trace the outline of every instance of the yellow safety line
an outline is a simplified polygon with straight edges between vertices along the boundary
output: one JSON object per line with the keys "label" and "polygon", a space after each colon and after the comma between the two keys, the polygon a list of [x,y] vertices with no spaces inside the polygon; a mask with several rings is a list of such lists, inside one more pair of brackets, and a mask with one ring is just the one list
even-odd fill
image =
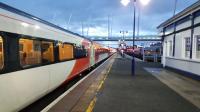
{"label": "yellow safety line", "polygon": [[87,112],[92,112],[94,108],[95,104],[97,100],[96,95],[90,103],[89,106],[86,111]]}
{"label": "yellow safety line", "polygon": [[[96,95],[90,103],[86,111],[87,112],[93,112],[93,110],[97,100],[97,99]],[[113,64],[113,62],[109,67],[108,72],[107,72],[105,77],[104,78],[101,82],[99,86],[98,85],[97,94],[99,92],[103,85],[110,71]]]}
{"label": "yellow safety line", "polygon": [[112,66],[112,63],[109,68],[107,73],[106,74],[106,75],[102,81],[101,82],[99,86],[98,87],[97,92],[100,91],[100,90],[102,87],[110,71]]}

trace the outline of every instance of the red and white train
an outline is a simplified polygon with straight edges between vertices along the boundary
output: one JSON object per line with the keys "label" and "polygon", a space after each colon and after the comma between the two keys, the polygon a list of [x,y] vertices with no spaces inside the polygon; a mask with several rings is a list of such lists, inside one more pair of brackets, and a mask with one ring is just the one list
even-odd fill
{"label": "red and white train", "polygon": [[107,58],[111,55],[110,49],[106,48],[101,45],[72,32],[66,30],[41,19],[31,15],[19,10],[6,5],[0,2],[0,112],[17,111],[23,108],[32,103],[61,85],[65,82],[71,80],[75,77],[79,75],[82,71],[86,70],[101,61]]}

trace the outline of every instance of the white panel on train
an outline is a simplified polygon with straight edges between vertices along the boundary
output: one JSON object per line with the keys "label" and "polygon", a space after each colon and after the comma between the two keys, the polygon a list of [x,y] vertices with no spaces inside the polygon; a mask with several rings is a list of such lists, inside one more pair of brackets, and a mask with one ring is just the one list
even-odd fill
{"label": "white panel on train", "polygon": [[57,64],[52,64],[54,65],[49,66],[50,78],[49,90],[51,91],[52,90],[59,86],[61,83],[65,81],[70,74],[72,70],[74,67],[76,61],[74,60],[70,61],[69,61]]}
{"label": "white panel on train", "polygon": [[28,69],[26,70],[14,72],[2,75],[0,75],[0,86],[1,90],[0,95],[1,97],[0,101],[4,101],[3,102],[0,106],[0,111],[3,112],[12,111],[16,111],[21,108],[18,107],[23,107],[27,106],[28,102],[32,102],[39,97],[43,96],[46,92],[47,94],[49,83],[49,71],[48,67],[40,67],[38,68]]}
{"label": "white panel on train", "polygon": [[11,32],[19,34],[29,35],[32,36],[39,37],[43,38],[44,37],[48,39],[59,40],[59,41],[68,42],[79,44],[82,44],[79,42],[83,40],[84,39],[79,37],[63,31],[61,31],[57,29],[38,22],[27,18],[10,12],[2,9],[0,9],[0,14],[1,12],[0,19],[0,30],[2,31]]}

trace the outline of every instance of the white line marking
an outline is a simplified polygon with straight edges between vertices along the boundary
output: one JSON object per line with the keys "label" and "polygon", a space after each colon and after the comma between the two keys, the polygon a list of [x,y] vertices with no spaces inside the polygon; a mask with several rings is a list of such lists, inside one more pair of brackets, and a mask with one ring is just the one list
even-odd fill
{"label": "white line marking", "polygon": [[111,57],[114,57],[112,56],[109,58],[103,63],[95,69],[89,73],[89,74],[79,81],[74,85],[70,88],[68,89],[70,90],[68,90],[64,93],[61,95],[51,103],[42,110],[41,112],[47,112],[48,111],[56,104],[63,98],[68,94],[74,89],[87,78],[99,68],[105,64],[108,60],[110,60]]}

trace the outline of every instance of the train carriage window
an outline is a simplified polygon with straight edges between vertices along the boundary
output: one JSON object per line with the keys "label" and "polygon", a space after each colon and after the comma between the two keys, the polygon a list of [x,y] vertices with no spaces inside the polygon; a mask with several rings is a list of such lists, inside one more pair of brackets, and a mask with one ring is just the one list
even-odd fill
{"label": "train carriage window", "polygon": [[40,64],[41,62],[41,42],[37,40],[24,39],[20,39],[19,41],[19,45],[20,59],[20,63],[22,67],[28,67],[34,65]]}
{"label": "train carriage window", "polygon": [[49,63],[54,62],[54,49],[53,42],[42,41],[42,62],[45,63]]}
{"label": "train carriage window", "polygon": [[87,51],[84,46],[80,45],[81,46],[75,46],[75,51],[74,52],[75,58],[82,58],[87,57],[87,53],[88,55]]}
{"label": "train carriage window", "polygon": [[69,60],[74,58],[73,53],[73,45],[69,44],[64,44],[66,43],[62,44],[59,44],[59,59],[60,61]]}
{"label": "train carriage window", "polygon": [[0,69],[3,69],[4,63],[4,59],[3,46],[3,40],[1,36],[0,37]]}

